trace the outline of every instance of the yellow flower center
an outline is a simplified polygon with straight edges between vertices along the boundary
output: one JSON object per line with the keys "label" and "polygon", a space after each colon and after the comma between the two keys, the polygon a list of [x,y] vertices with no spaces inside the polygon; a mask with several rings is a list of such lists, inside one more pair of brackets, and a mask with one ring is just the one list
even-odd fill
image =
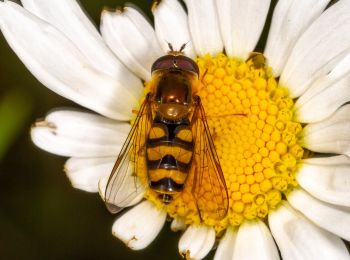
{"label": "yellow flower center", "polygon": [[[273,76],[270,69],[261,61],[262,55],[244,61],[228,57],[222,53],[215,57],[208,55],[197,58],[197,63],[200,69],[200,78],[203,84],[199,92],[206,113],[207,119],[226,182],[229,198],[229,209],[226,217],[221,220],[212,219],[208,216],[201,220],[197,211],[196,204],[191,193],[191,179],[187,181],[184,191],[168,205],[164,205],[152,190],[147,191],[145,197],[160,207],[165,208],[171,217],[183,219],[186,224],[198,224],[202,221],[205,225],[213,226],[218,233],[229,225],[238,226],[244,221],[258,218],[264,219],[270,210],[275,208],[281,201],[285,193],[296,187],[295,173],[304,152],[299,143],[302,125],[294,120],[294,102],[289,96],[286,88],[281,87]],[[202,184],[205,185],[208,180],[204,179]],[[209,196],[208,206],[211,202]]]}

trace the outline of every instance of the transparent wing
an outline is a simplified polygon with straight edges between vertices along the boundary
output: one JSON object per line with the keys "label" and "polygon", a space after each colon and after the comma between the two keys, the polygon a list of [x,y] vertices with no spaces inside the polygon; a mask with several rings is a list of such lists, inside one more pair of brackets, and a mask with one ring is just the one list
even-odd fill
{"label": "transparent wing", "polygon": [[229,204],[227,188],[224,177],[210,132],[206,119],[204,109],[200,101],[200,97],[195,96],[195,106],[191,122],[192,129],[195,145],[195,150],[193,170],[192,174],[194,174],[193,179],[192,193],[195,199],[199,213],[202,219],[208,217],[215,219],[221,219],[225,217],[227,213]]}
{"label": "transparent wing", "polygon": [[105,194],[105,203],[108,210],[113,213],[117,213],[124,208],[132,205],[138,202],[142,198],[145,188],[144,181],[142,182],[138,176],[140,176],[141,171],[146,171],[145,158],[145,143],[149,129],[150,129],[152,120],[152,114],[150,100],[150,95],[148,94],[142,104],[132,128],[124,144],[113,168],[106,187]]}

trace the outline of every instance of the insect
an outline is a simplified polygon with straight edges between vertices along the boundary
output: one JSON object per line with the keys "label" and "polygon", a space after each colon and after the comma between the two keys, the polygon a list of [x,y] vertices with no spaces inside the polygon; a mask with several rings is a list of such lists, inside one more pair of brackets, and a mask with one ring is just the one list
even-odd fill
{"label": "insect", "polygon": [[[184,44],[179,51],[174,51],[170,43],[168,54],[157,59],[152,66],[152,86],[150,91],[146,96],[142,104],[129,134],[116,161],[108,181],[105,192],[105,203],[110,212],[115,213],[138,202],[146,189],[150,188],[165,205],[172,203],[185,189],[191,194],[196,205],[200,217],[207,216],[217,219],[221,219],[226,215],[228,207],[228,194],[223,174],[206,119],[205,112],[200,98],[197,94],[197,86],[199,82],[199,69],[196,63],[182,52],[186,45]],[[141,171],[145,171],[146,180],[141,181]]]}

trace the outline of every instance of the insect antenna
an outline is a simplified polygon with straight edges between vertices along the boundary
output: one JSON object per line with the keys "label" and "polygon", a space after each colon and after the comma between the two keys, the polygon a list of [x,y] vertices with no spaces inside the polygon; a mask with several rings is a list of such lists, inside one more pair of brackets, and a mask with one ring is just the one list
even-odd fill
{"label": "insect antenna", "polygon": [[189,42],[189,41],[185,43],[180,47],[179,53],[180,52],[181,54],[184,50],[186,46]]}
{"label": "insect antenna", "polygon": [[178,55],[182,55],[184,54],[184,50],[186,46],[190,41],[187,42],[181,45],[180,49],[178,50],[174,50],[173,45],[169,42],[167,42],[169,48],[169,52],[168,52],[169,54]]}
{"label": "insect antenna", "polygon": [[175,51],[174,50],[172,44],[169,42],[167,42],[169,48],[171,53]]}

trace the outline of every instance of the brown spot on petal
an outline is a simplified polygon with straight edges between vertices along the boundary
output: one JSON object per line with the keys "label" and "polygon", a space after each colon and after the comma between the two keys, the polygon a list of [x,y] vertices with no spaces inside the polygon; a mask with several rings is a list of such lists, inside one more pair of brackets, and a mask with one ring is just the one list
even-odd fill
{"label": "brown spot on petal", "polygon": [[180,252],[180,254],[184,259],[189,260],[191,259],[190,254],[190,250],[185,251],[187,252]]}
{"label": "brown spot on petal", "polygon": [[133,236],[130,240],[126,242],[126,244],[129,248],[131,246],[129,244],[134,241],[137,241],[139,239],[135,236]]}

